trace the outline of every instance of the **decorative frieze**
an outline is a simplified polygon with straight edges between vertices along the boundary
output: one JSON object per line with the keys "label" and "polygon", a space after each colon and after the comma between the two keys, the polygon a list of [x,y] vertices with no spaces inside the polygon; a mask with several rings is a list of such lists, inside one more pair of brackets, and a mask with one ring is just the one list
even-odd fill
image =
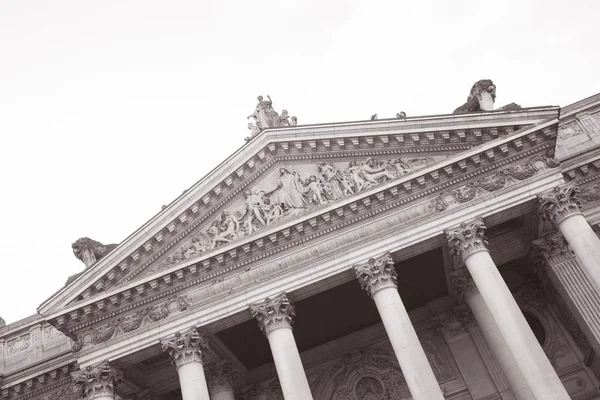
{"label": "decorative frieze", "polygon": [[266,336],[272,331],[279,328],[291,328],[295,314],[295,310],[294,307],[287,298],[286,293],[282,293],[272,298],[266,298],[263,302],[259,303],[250,304],[249,309],[251,314],[258,322],[259,326]]}
{"label": "decorative frieze", "polygon": [[179,332],[175,333],[174,337],[170,339],[165,339],[160,341],[163,351],[168,351],[172,363],[178,369],[182,366],[191,363],[203,363],[203,352],[208,349],[208,344],[195,327],[184,333]]}
{"label": "decorative frieze", "polygon": [[542,218],[552,222],[557,226],[559,225],[561,221],[570,216],[580,214],[582,210],[581,201],[579,197],[579,189],[574,185],[568,185],[561,187],[555,187],[550,193],[538,195],[539,203],[539,212]]}
{"label": "decorative frieze", "polygon": [[462,223],[458,229],[445,231],[446,238],[452,253],[460,257],[464,260],[474,253],[481,251],[488,251],[486,247],[488,243],[485,234],[485,226],[482,218],[480,218],[468,223]]}
{"label": "decorative frieze", "polygon": [[110,364],[108,360],[107,360],[99,364],[91,366],[87,366],[83,371],[77,372],[72,374],[74,384],[78,387],[85,400],[92,400],[95,396],[110,395],[114,395],[116,386],[122,379],[121,373]]}
{"label": "decorative frieze", "polygon": [[474,326],[475,322],[469,306],[465,304],[460,305],[455,307],[444,313],[434,316],[432,320],[435,329],[443,335],[446,340],[448,340],[456,336],[467,332],[469,327]]}
{"label": "decorative frieze", "polygon": [[379,290],[390,287],[395,288],[397,287],[397,274],[392,257],[390,253],[386,253],[376,258],[370,258],[366,264],[360,264],[352,266],[362,289],[372,296]]}
{"label": "decorative frieze", "polygon": [[478,294],[479,292],[467,268],[461,268],[461,269],[451,272],[449,277],[450,279],[450,283],[455,293],[460,301],[468,301],[472,297]]}
{"label": "decorative frieze", "polygon": [[238,372],[234,370],[229,362],[225,360],[221,361],[208,367],[206,374],[207,382],[211,396],[224,391],[232,391],[233,385],[238,376]]}
{"label": "decorative frieze", "polygon": [[579,196],[583,204],[584,203],[591,202],[600,200],[600,184],[594,184],[594,185],[583,187],[580,188],[580,192]]}

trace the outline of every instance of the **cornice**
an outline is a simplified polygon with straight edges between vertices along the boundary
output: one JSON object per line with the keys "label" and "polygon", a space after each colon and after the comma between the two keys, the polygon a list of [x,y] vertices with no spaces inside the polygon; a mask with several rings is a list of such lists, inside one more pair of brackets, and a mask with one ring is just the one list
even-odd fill
{"label": "cornice", "polygon": [[12,399],[25,400],[49,392],[62,386],[70,386],[72,381],[70,373],[78,369],[72,355],[70,355],[61,357],[48,365],[47,360],[44,364],[42,373],[37,372],[32,376],[31,374],[25,377],[19,377],[15,379],[6,380],[2,386],[2,399]]}
{"label": "cornice", "polygon": [[[262,248],[269,236],[275,233],[284,232],[281,237],[290,237],[290,231],[306,224],[311,226],[311,221],[321,217],[327,224],[333,214],[345,208],[356,210],[357,204],[362,203],[361,207],[369,208],[370,204],[375,204],[387,195],[394,198],[400,195],[411,195],[412,187],[422,189],[446,176],[445,181],[450,181],[455,169],[460,176],[466,172],[494,162],[496,155],[500,158],[508,156],[512,151],[518,154],[525,149],[552,139],[556,131],[550,128],[557,122],[552,120],[534,127],[522,130],[512,135],[483,144],[463,153],[455,155],[444,161],[426,168],[416,173],[374,187],[353,197],[335,203],[306,214],[301,220],[292,221],[272,228],[259,231],[256,235],[245,237],[227,246],[219,247],[207,255],[146,278],[144,285],[148,283],[149,287],[156,287],[164,282],[151,282],[166,276],[170,276],[169,281],[163,280],[168,286],[188,272],[192,275],[198,273],[198,264],[222,254],[224,255],[236,249],[241,248],[240,254],[246,254],[251,247]],[[93,304],[101,310],[112,304],[118,305],[121,301],[113,302],[111,297],[133,290],[139,283],[135,282],[123,287],[112,288],[97,297],[72,306],[49,317],[50,319],[62,316],[63,321],[57,321],[59,326],[65,326],[65,314],[77,309],[88,307],[89,311],[83,314],[90,315]],[[215,278],[219,274],[212,272],[205,274],[204,280]],[[424,191],[428,194],[445,187],[441,186]],[[132,298],[131,293],[122,295],[123,299]],[[415,196],[408,196],[406,201],[413,201]],[[231,271],[230,267],[224,271]],[[446,186],[452,183],[446,182]],[[224,256],[220,260],[226,260]]]}
{"label": "cornice", "polygon": [[[483,129],[489,127],[491,135],[498,134],[498,129],[508,129],[512,132],[514,127],[538,123],[557,114],[557,107],[543,107],[523,110],[519,112],[493,112],[459,116],[453,115],[409,118],[405,121],[393,120],[302,126],[266,130],[235,153],[128,238],[112,252],[86,271],[70,285],[58,292],[39,307],[41,315],[49,315],[58,302],[64,299],[70,303],[81,293],[76,289],[82,285],[91,285],[104,274],[106,283],[115,280],[126,274],[129,268],[142,262],[148,252],[156,251],[168,231],[176,232],[185,227],[188,217],[203,212],[212,197],[218,197],[236,181],[245,170],[251,170],[273,151],[314,151],[335,149],[338,143],[358,149],[371,146],[377,147],[377,141],[381,140],[381,145],[389,144],[390,139],[409,146],[427,142],[442,143],[453,142],[450,132],[455,132],[457,141],[468,141],[468,136],[474,136],[474,142],[480,141]],[[96,282],[100,291],[104,289],[101,283]],[[113,265],[112,269],[105,271],[108,265]],[[354,134],[355,138],[343,137]]]}

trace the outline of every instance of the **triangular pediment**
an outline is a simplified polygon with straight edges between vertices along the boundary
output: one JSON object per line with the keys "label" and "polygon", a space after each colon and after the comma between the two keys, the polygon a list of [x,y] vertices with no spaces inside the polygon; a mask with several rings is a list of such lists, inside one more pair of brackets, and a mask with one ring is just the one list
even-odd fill
{"label": "triangular pediment", "polygon": [[[112,306],[106,299],[124,287],[150,279],[149,286],[141,285],[138,293],[131,291],[130,296],[142,296],[154,289],[153,282],[160,273],[197,259],[207,272],[217,264],[223,265],[223,257],[237,257],[234,253],[224,255],[218,249],[231,247],[231,243],[252,238],[262,241],[278,240],[278,236],[289,234],[296,221],[311,223],[311,216],[320,209],[329,208],[371,195],[375,187],[397,180],[409,191],[411,180],[405,178],[427,172],[429,179],[436,179],[433,166],[456,159],[476,146],[499,139],[518,130],[555,118],[557,108],[540,108],[511,111],[362,122],[290,127],[265,130],[231,156],[108,254],[39,307],[39,313],[50,318],[72,314],[81,304],[87,304],[89,309]],[[172,277],[162,277],[169,284]]]}

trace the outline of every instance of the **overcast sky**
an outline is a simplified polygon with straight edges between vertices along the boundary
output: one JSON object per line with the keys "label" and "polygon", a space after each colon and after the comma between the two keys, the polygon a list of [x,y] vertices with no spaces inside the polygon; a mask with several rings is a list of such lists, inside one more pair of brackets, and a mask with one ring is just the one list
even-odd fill
{"label": "overcast sky", "polygon": [[514,101],[524,106],[566,105],[600,91],[600,55],[598,51],[599,1],[399,1],[275,0],[253,1],[156,1],[152,0],[52,1],[2,0],[0,6],[0,171],[2,221],[0,225],[0,315],[9,323],[36,313],[37,306],[63,285],[68,276],[83,270],[84,265],[72,255],[70,244],[83,235],[108,244],[120,242],[244,143],[248,131],[246,117],[253,112],[258,94],[271,95],[276,111],[285,108],[303,124],[367,119],[375,112],[383,119],[403,110],[410,116],[449,113],[464,102],[474,81],[487,77],[497,84],[497,107]]}

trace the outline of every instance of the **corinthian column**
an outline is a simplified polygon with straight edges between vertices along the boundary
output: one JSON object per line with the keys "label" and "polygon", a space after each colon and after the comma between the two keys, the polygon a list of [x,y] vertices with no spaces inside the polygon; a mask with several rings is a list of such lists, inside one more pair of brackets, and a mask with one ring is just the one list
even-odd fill
{"label": "corinthian column", "polygon": [[519,308],[493,261],[486,247],[487,243],[484,233],[485,228],[482,218],[468,224],[461,224],[459,229],[445,232],[450,247],[454,254],[461,256],[473,279],[493,319],[529,388],[535,399],[540,400],[560,399],[568,400],[570,398]]}
{"label": "corinthian column", "polygon": [[115,400],[115,390],[116,386],[121,380],[121,376],[120,372],[110,365],[109,361],[107,360],[99,364],[91,366],[87,366],[83,371],[77,372],[72,375],[74,384],[80,389],[85,400]]}
{"label": "corinthian column", "polygon": [[475,284],[468,271],[464,268],[450,274],[450,282],[460,298],[464,300],[468,305],[485,339],[507,382],[514,397],[518,400],[532,400],[534,397],[523,375],[510,351],[491,314],[481,294]]}
{"label": "corinthian column", "polygon": [[444,398],[435,376],[400,297],[397,288],[397,276],[391,255],[387,253],[376,259],[372,258],[365,264],[354,266],[355,273],[362,288],[373,298],[412,396],[413,400],[443,400]]}
{"label": "corinthian column", "polygon": [[600,290],[600,240],[596,235],[582,214],[581,202],[579,198],[579,190],[573,186],[566,186],[561,188],[559,187],[554,188],[552,192],[545,194],[539,196],[539,210],[542,218],[551,221],[561,232],[580,261],[582,265],[589,275],[597,290]]}
{"label": "corinthian column", "polygon": [[232,369],[230,362],[223,360],[210,366],[207,371],[207,379],[211,400],[234,400],[234,395],[233,382],[237,379],[238,373]]}
{"label": "corinthian column", "polygon": [[173,338],[161,340],[163,351],[168,350],[172,364],[176,366],[180,382],[180,386],[183,400],[209,400],[209,394],[204,372],[202,356],[204,351],[208,349],[208,345],[203,338],[198,332],[195,327],[185,333],[176,333]]}
{"label": "corinthian column", "polygon": [[294,309],[287,298],[285,292],[271,299],[267,298],[263,302],[249,305],[250,312],[257,320],[261,329],[267,337],[269,342],[282,391],[286,400],[307,400],[312,399],[310,388],[304,370],[292,331],[292,319],[295,314]]}

